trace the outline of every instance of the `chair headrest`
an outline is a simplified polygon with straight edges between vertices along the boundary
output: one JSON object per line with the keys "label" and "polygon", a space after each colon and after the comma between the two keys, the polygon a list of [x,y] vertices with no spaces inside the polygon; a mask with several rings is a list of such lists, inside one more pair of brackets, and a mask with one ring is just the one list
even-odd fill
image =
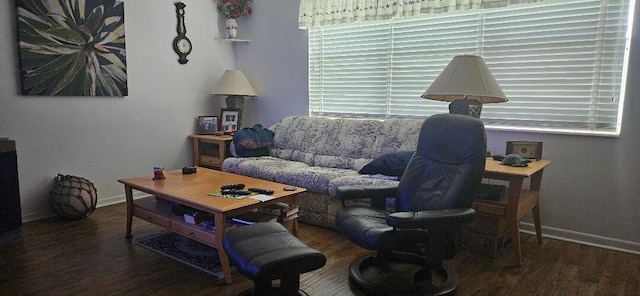
{"label": "chair headrest", "polygon": [[431,116],[424,121],[419,136],[417,148],[417,153],[439,162],[448,163],[459,163],[473,160],[478,151],[482,152],[482,157],[486,157],[486,134],[482,121],[471,116],[455,114],[439,114]]}

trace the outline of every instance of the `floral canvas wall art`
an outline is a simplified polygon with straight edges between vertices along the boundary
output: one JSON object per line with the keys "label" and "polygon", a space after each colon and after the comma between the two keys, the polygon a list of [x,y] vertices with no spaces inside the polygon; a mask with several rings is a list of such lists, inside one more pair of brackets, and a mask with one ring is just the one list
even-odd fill
{"label": "floral canvas wall art", "polygon": [[65,96],[124,96],[128,95],[126,60],[124,14],[124,5],[122,1],[110,0],[16,0],[18,20],[18,32],[22,91],[24,95]]}

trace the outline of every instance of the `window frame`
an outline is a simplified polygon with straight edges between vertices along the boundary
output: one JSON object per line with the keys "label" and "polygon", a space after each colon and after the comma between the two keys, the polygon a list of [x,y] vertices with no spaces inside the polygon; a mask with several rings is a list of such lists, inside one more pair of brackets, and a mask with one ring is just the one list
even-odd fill
{"label": "window frame", "polygon": [[[624,108],[625,92],[629,58],[629,52],[634,11],[634,4],[635,0],[610,0],[621,7],[626,4],[625,11],[628,9],[628,14],[626,24],[620,24],[619,27],[626,28],[626,32],[617,34],[622,34],[624,43],[622,51],[622,57],[617,57],[622,59],[621,69],[617,72],[619,77],[619,90],[616,89],[616,108],[615,125],[611,123],[612,128],[606,129],[597,128],[595,129],[571,127],[572,126],[558,127],[554,127],[519,125],[509,122],[506,124],[497,123],[481,116],[487,129],[496,130],[526,132],[583,135],[612,136],[619,136],[622,128],[622,120]],[[317,46],[313,44],[313,39],[318,37],[317,30],[323,30],[323,28],[311,28],[309,35],[309,114],[313,116],[343,117],[372,118],[382,119],[400,117],[408,117],[425,118],[418,115],[399,115],[387,111],[383,114],[376,115],[344,112],[324,112],[324,108],[315,106],[317,104],[323,104],[325,93],[329,93],[329,91],[313,83],[316,67],[325,67],[312,59],[313,50],[317,50]],[[396,18],[389,20],[379,21],[356,24],[344,24],[326,27],[332,31],[338,26],[342,26],[346,28],[350,26],[358,26],[367,27],[387,23],[388,29],[392,35],[396,23],[404,23],[411,22],[410,18]],[[495,11],[511,11],[523,8],[506,8],[450,13],[457,16],[468,15],[475,15],[479,18],[478,22],[483,26],[485,21],[486,15],[494,13],[500,13]],[[430,114],[447,113],[447,102],[439,102],[420,99],[421,101],[412,102],[422,108],[422,104],[436,107],[438,111]],[[457,54],[476,54],[484,57],[491,69],[493,56],[488,58],[483,54],[484,47],[481,46],[476,46],[473,51],[456,53]],[[385,107],[389,108],[390,102],[394,100],[389,94],[392,90],[393,86],[387,86],[385,95],[387,106],[378,106],[381,108]],[[485,104],[483,108],[483,113],[495,109],[491,106],[497,104]],[[445,59],[441,61],[442,65],[440,71],[453,56],[452,54]],[[428,86],[430,82],[422,82],[420,86],[423,92]],[[311,96],[317,95],[313,92],[321,92],[319,100],[314,100]],[[393,64],[393,57],[389,57],[386,63]],[[397,44],[389,40],[390,48]],[[335,97],[343,94],[339,92],[334,92]],[[333,72],[341,75],[339,68]],[[510,96],[509,91],[504,90],[508,97]],[[348,101],[349,97],[346,95],[344,101]],[[548,0],[544,2],[555,3],[551,0]],[[499,78],[495,78],[502,84]],[[415,96],[419,97],[421,92]],[[431,16],[437,19],[438,16]],[[431,74],[433,78],[435,79],[434,74]],[[386,54],[390,56],[392,52]],[[320,43],[325,42],[321,39]],[[546,107],[550,109],[554,108]]]}

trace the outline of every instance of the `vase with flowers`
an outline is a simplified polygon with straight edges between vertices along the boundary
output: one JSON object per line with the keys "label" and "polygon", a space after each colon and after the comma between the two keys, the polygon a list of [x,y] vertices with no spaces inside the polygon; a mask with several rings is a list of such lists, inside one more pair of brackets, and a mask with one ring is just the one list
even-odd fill
{"label": "vase with flowers", "polygon": [[226,32],[227,38],[232,39],[236,38],[238,29],[236,19],[242,16],[251,14],[252,10],[250,6],[252,0],[216,0],[218,10],[226,19],[225,26],[226,24]]}

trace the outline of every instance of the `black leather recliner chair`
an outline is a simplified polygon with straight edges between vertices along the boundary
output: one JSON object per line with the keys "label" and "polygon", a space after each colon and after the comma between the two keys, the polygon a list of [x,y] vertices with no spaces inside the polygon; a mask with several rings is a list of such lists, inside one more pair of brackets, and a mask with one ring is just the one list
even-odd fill
{"label": "black leather recliner chair", "polygon": [[[444,261],[454,257],[459,246],[462,226],[473,221],[476,212],[470,207],[483,175],[486,159],[486,137],[483,122],[467,115],[441,114],[427,118],[421,128],[416,151],[409,162],[397,187],[385,188],[339,187],[336,194],[343,204],[336,216],[337,228],[350,240],[361,247],[378,252],[356,259],[350,266],[350,279],[367,291],[367,295],[442,295],[454,291],[458,281],[456,273]],[[357,206],[345,206],[345,200],[371,198],[371,207]],[[395,197],[395,208],[391,211],[385,210],[387,198]]]}

